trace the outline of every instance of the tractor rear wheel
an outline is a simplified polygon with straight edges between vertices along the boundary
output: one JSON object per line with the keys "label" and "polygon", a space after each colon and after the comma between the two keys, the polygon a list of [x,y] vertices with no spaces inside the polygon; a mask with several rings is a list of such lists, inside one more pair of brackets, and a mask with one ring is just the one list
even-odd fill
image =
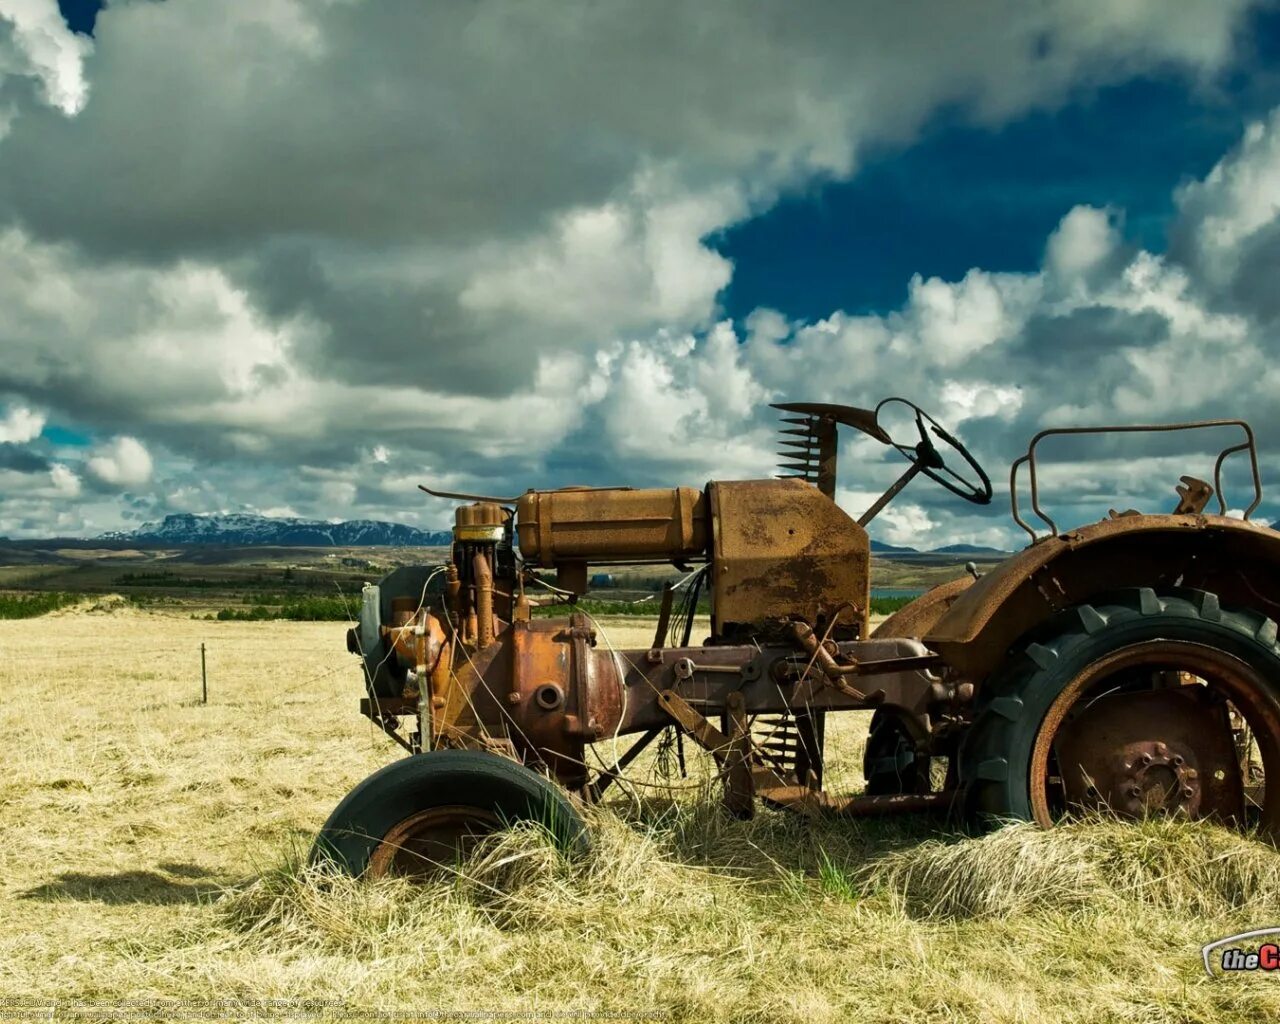
{"label": "tractor rear wheel", "polygon": [[311,855],[312,862],[331,864],[347,874],[377,877],[388,875],[429,876],[458,865],[480,838],[523,820],[542,823],[562,850],[581,853],[590,845],[584,823],[564,792],[547,779],[524,766],[494,754],[470,750],[444,750],[419,754],[391,763],[359,783],[334,810],[320,832]]}
{"label": "tractor rear wheel", "polygon": [[1275,622],[1256,611],[1224,609],[1212,593],[1182,589],[1159,593],[1146,588],[1119,593],[1110,601],[1070,609],[1039,641],[1028,644],[982,687],[973,722],[960,747],[960,778],[969,811],[984,819],[1027,818],[1048,826],[1068,813],[1095,810],[1131,817],[1159,814],[1214,818],[1239,828],[1257,827],[1274,840],[1280,839],[1280,784],[1266,787],[1266,776],[1280,781],[1280,649]]}

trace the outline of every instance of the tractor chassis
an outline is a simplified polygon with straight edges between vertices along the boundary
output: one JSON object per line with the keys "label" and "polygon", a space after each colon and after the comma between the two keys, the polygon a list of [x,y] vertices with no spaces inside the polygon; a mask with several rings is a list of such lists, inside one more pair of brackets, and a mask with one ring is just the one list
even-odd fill
{"label": "tractor chassis", "polygon": [[[471,700],[432,707],[431,697],[363,698],[359,709],[409,753],[450,748],[486,750],[511,756],[546,772],[584,800],[594,803],[665,730],[672,728],[712,756],[724,783],[724,807],[738,817],[751,816],[757,796],[771,805],[807,814],[866,815],[947,807],[953,793],[833,796],[823,791],[822,729],[827,712],[887,709],[933,722],[938,736],[947,734],[943,723],[960,717],[973,688],[947,682],[940,659],[910,639],[821,640],[803,623],[788,623],[791,646],[708,646],[617,651],[603,647],[587,616],[575,612],[566,624],[540,620],[512,623],[488,650],[477,652],[457,675],[471,687]],[[612,751],[592,766],[585,748],[593,743]],[[491,692],[494,675],[511,680],[504,692]],[[615,739],[637,736],[619,755]],[[501,731],[484,725],[501,720]]]}

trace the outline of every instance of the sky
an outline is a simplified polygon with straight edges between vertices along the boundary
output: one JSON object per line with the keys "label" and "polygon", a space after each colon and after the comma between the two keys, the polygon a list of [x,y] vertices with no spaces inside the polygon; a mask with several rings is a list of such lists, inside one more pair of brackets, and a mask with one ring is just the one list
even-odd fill
{"label": "sky", "polygon": [[[970,445],[996,485],[990,506],[968,504],[921,478],[872,524],[871,535],[893,544],[1020,546],[1027,539],[1009,519],[1008,466],[1042,427],[1244,417],[1256,428],[1265,482],[1278,484],[1255,516],[1280,518],[1280,288],[1280,7],[1256,0],[912,0],[740,5],[737,0],[441,4],[276,0],[0,0],[0,536],[92,536],[181,512],[241,512],[448,526],[451,503],[425,497],[416,484],[503,496],[565,484],[674,486],[773,474],[776,400],[870,405],[893,394],[914,400]],[[1172,510],[1179,474],[1211,475],[1214,453],[1239,438],[1227,428],[1190,435],[1056,440],[1044,444],[1041,494],[1060,523],[1078,525],[1117,509]],[[839,502],[855,516],[906,467],[899,455],[867,437],[842,438]],[[1227,471],[1226,503],[1237,511],[1253,500],[1243,463]]]}

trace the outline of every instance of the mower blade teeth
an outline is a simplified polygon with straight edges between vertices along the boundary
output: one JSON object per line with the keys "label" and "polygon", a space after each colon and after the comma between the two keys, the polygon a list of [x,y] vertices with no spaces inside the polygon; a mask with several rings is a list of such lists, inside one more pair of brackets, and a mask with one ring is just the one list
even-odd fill
{"label": "mower blade teeth", "polygon": [[809,441],[794,441],[783,438],[778,441],[778,445],[799,449],[804,451],[808,451],[812,450],[813,446]]}
{"label": "mower blade teeth", "polygon": [[797,418],[791,417],[783,417],[781,422],[799,425],[806,425],[811,424],[812,421],[810,417]]}
{"label": "mower blade teeth", "polygon": [[813,437],[812,431],[807,429],[791,428],[784,428],[779,430],[780,434],[799,436],[809,438]]}
{"label": "mower blade teeth", "polygon": [[799,470],[807,472],[812,467],[807,463],[801,463],[793,462],[791,463],[779,463],[777,468],[791,470]]}

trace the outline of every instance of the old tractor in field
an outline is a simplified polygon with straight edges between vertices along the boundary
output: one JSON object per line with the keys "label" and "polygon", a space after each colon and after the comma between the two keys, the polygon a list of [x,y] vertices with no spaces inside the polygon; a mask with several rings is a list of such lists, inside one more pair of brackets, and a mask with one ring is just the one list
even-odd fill
{"label": "old tractor in field", "polygon": [[[1009,482],[1013,517],[1031,536],[1031,544],[980,575],[976,571],[931,590],[870,631],[868,523],[916,476],[923,475],[967,502],[990,503],[990,479],[962,444],[913,403],[889,398],[873,410],[809,403],[782,405],[784,477],[662,489],[615,487],[532,490],[511,499],[459,495],[451,557],[444,566],[400,568],[367,589],[347,646],[363,660],[366,692],[360,708],[410,753],[361,782],[334,811],[317,840],[316,855],[356,874],[412,873],[453,860],[474,838],[519,820],[538,819],[569,849],[587,844],[579,806],[599,799],[646,747],[670,730],[713,756],[728,812],[747,817],[761,803],[810,815],[866,815],[938,808],[973,820],[1032,819],[1046,826],[1076,811],[1204,817],[1280,836],[1280,788],[1264,782],[1280,765],[1280,532],[1247,521],[1262,499],[1254,435],[1241,420],[1042,432],[1013,465]],[[1040,507],[1036,446],[1050,434],[1199,429],[1237,427],[1246,439],[1218,455],[1213,484],[1183,476],[1173,512],[1148,515],[1129,510],[1064,533]],[[664,590],[653,642],[643,649],[614,650],[597,621],[576,606],[594,566],[669,564],[688,574],[681,593]],[[834,502],[839,424],[896,449],[909,463],[902,476],[855,521]],[[824,787],[824,731],[830,713],[871,710],[861,793],[833,794]],[[1223,461],[1234,452],[1246,453],[1254,494],[1243,518],[1227,517],[1221,484]],[[1032,510],[1044,526],[1038,533],[1018,510],[1018,473],[1026,466]],[[699,592],[710,596],[710,634],[690,643]],[[910,439],[891,436],[884,424],[888,409],[906,410]],[[560,618],[532,614],[547,595],[565,605]],[[1204,511],[1216,494],[1219,515]]]}

